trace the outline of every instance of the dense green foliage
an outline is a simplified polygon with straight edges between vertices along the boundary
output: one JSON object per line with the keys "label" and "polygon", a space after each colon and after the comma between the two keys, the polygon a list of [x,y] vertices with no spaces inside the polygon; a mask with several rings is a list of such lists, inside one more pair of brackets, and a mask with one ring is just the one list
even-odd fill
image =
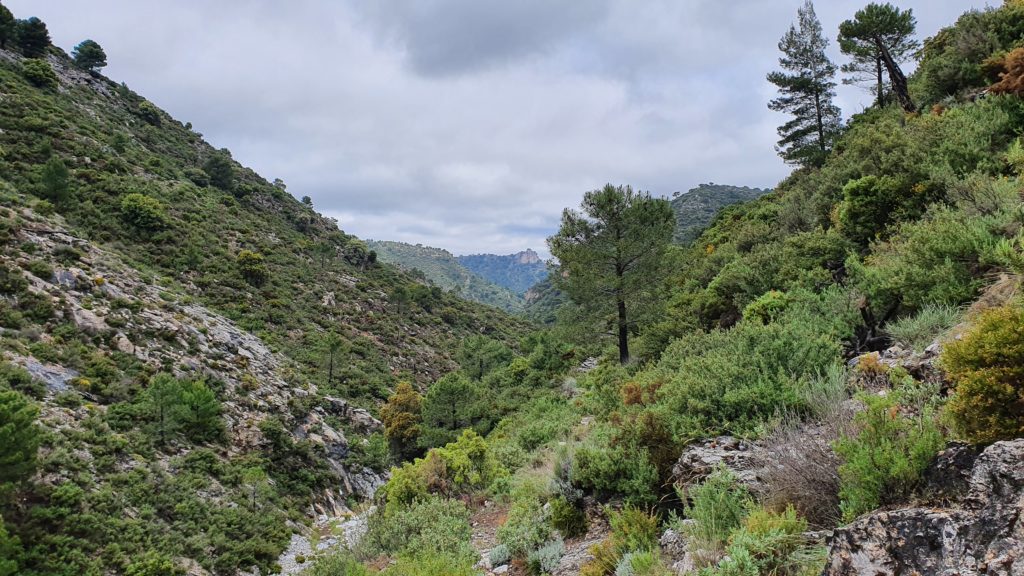
{"label": "dense green foliage", "polygon": [[949,404],[948,409],[957,431],[971,442],[985,443],[1021,437],[1024,433],[1024,311],[1018,306],[1005,306],[984,312],[960,340],[949,343],[943,351],[942,364],[956,386],[955,394]]}
{"label": "dense green foliage", "polygon": [[107,65],[106,56],[105,52],[99,44],[91,39],[86,39],[75,47],[72,53],[73,60],[76,67],[91,72],[97,72]]}
{"label": "dense green foliage", "polygon": [[560,273],[554,277],[554,285],[567,294],[575,306],[580,323],[589,324],[591,334],[613,334],[617,339],[620,363],[626,364],[630,359],[629,336],[652,309],[652,284],[660,278],[664,269],[663,257],[674,229],[675,219],[668,202],[630,188],[608,184],[603,189],[587,192],[581,203],[581,211],[564,209],[559,231],[547,241],[551,251],[560,263]]}
{"label": "dense green foliage", "polygon": [[676,227],[673,236],[674,241],[681,244],[687,244],[696,239],[705,228],[709,225],[720,210],[731,205],[756,199],[771,191],[766,189],[733,186],[711,183],[705,183],[684,193],[680,192],[673,195],[671,205],[676,217]]}

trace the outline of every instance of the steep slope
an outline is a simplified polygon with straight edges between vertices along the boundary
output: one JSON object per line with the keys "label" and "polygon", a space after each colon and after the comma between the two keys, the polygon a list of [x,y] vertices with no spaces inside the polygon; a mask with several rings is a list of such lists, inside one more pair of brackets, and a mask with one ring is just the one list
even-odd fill
{"label": "steep slope", "polygon": [[520,312],[523,308],[523,300],[520,295],[468,269],[461,264],[461,259],[442,249],[393,241],[368,241],[369,247],[376,252],[381,261],[392,264],[413,274],[421,273],[425,279],[436,286],[470,300],[496,307],[509,312]]}
{"label": "steep slope", "polygon": [[684,193],[676,193],[671,200],[672,207],[677,219],[677,226],[673,241],[683,244],[688,244],[697,238],[702,230],[710,224],[719,210],[727,206],[756,199],[771,191],[767,189],[740,187],[709,183],[701,185]]}
{"label": "steep slope", "polygon": [[338,511],[371,493],[390,458],[373,411],[399,379],[426,385],[457,366],[452,354],[461,340],[480,333],[513,344],[527,325],[494,309],[469,302],[424,285],[398,269],[379,262],[363,242],[337,229],[337,225],[202,140],[201,136],[123,86],[73,68],[61,51],[52,48],[44,61],[55,73],[55,87],[33,85],[23,57],[0,50],[0,193],[3,200],[0,305],[0,395],[9,403],[29,395],[41,407],[38,474],[0,488],[0,516],[23,550],[19,574],[175,573],[178,569],[219,574],[270,570],[290,535],[311,511]]}
{"label": "steep slope", "polygon": [[458,261],[469,270],[517,294],[524,294],[533,286],[547,277],[547,266],[531,248],[519,253],[501,256],[490,254],[482,254],[459,256]]}

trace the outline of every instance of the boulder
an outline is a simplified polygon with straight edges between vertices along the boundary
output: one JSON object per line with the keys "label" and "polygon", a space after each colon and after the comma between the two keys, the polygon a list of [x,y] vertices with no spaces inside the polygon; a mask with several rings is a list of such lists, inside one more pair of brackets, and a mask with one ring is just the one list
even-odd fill
{"label": "boulder", "polygon": [[996,443],[985,450],[974,462],[966,496],[953,506],[946,508],[916,507],[873,513],[837,530],[831,543],[829,558],[823,576],[866,574],[877,576],[892,576],[911,574],[981,576],[1019,576],[1024,573],[1024,522],[1020,519],[1024,510],[1024,439]]}
{"label": "boulder", "polygon": [[759,445],[729,436],[722,436],[692,444],[685,448],[673,468],[673,479],[684,491],[702,482],[719,467],[723,466],[734,472],[739,482],[754,491],[758,491],[761,486],[759,474],[762,459],[759,454],[764,450]]}

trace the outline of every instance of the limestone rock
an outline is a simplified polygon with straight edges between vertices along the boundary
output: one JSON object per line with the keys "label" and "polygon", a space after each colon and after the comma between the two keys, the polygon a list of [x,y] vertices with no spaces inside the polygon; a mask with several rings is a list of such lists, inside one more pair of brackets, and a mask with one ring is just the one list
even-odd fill
{"label": "limestone rock", "polygon": [[722,436],[692,444],[683,451],[673,469],[673,477],[678,485],[685,490],[699,484],[720,466],[724,466],[735,473],[739,482],[756,491],[762,486],[759,476],[762,446],[729,436]]}
{"label": "limestone rock", "polygon": [[985,450],[973,464],[967,496],[953,507],[941,509],[918,507],[874,513],[836,531],[831,544],[829,559],[823,576],[866,574],[885,576],[912,574],[981,576],[1019,576],[1024,573],[1024,467],[1024,439],[996,443]]}

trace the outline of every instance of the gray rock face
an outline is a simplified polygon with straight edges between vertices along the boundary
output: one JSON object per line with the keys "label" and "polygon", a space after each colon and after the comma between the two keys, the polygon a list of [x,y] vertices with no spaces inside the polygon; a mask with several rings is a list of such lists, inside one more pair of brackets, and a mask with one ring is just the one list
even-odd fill
{"label": "gray rock face", "polygon": [[946,509],[916,507],[872,514],[836,531],[831,546],[829,560],[823,576],[866,574],[881,576],[912,574],[951,576],[958,575],[1020,576],[1024,573],[1024,522],[1021,518],[1024,507],[1024,439],[994,443],[974,461],[966,496],[958,506]]}
{"label": "gray rock face", "polygon": [[759,474],[761,463],[760,453],[764,449],[755,444],[728,436],[721,436],[715,438],[692,444],[685,449],[673,468],[673,476],[677,484],[685,490],[700,483],[718,468],[724,466],[735,473],[739,482],[757,492],[761,485]]}

